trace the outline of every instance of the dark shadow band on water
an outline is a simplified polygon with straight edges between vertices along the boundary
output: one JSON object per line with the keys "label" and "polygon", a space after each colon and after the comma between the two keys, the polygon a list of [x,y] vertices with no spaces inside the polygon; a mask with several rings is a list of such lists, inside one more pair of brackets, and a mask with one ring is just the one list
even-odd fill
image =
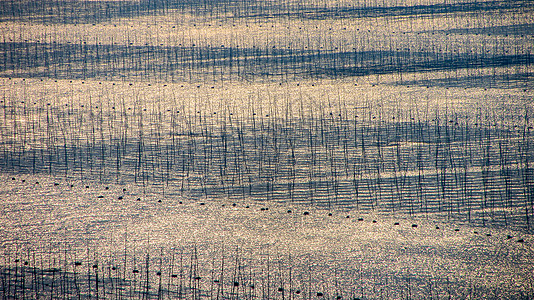
{"label": "dark shadow band on water", "polygon": [[[354,209],[423,214],[445,213],[470,220],[477,210],[488,210],[486,218],[506,226],[511,219],[527,217],[514,225],[528,228],[532,212],[527,211],[533,200],[534,169],[528,162],[533,161],[532,128],[521,120],[512,125],[489,115],[473,119],[458,114],[429,116],[434,120],[395,121],[385,115],[378,119],[361,110],[361,116],[369,115],[369,119],[330,115],[315,119],[287,120],[261,116],[231,124],[222,122],[228,118],[221,113],[207,124],[190,120],[173,124],[169,133],[147,125],[141,136],[122,137],[113,135],[103,141],[98,132],[72,136],[65,139],[59,136],[35,132],[22,143],[15,135],[9,135],[11,128],[2,127],[0,170],[12,174],[45,174],[73,179],[146,185],[165,188],[168,192],[194,199],[247,199],[262,202],[280,202],[309,204],[324,207],[335,206]],[[29,107],[26,114],[51,114],[50,119],[91,117],[91,109],[63,113],[61,109],[31,112]],[[113,121],[114,125],[134,130],[139,116],[133,115],[119,121],[112,114],[100,116],[100,122]],[[144,113],[145,121],[154,118],[162,112]],[[5,112],[17,109],[4,105]],[[260,131],[253,122],[264,124]],[[64,130],[77,132],[68,126]],[[73,123],[67,120],[61,124]]]}
{"label": "dark shadow band on water", "polygon": [[173,10],[183,13],[190,13],[197,17],[204,17],[212,15],[217,10],[221,15],[223,11],[232,10],[239,6],[240,3],[248,3],[250,11],[254,11],[256,0],[239,1],[235,0],[212,0],[206,1],[184,0],[143,0],[139,1],[123,0],[118,1],[114,0],[92,1],[62,0],[57,1],[53,0],[40,0],[36,1],[26,0],[20,1],[0,1],[0,21],[31,22],[50,24],[95,24],[107,22],[112,22],[116,19],[125,18],[137,18],[147,16],[154,16],[166,14]]}
{"label": "dark shadow band on water", "polygon": [[147,16],[157,16],[174,11],[193,15],[199,20],[213,21],[228,20],[234,22],[243,19],[259,19],[266,20],[275,18],[294,19],[329,20],[344,19],[394,17],[426,17],[447,14],[470,13],[499,13],[506,10],[531,9],[534,5],[532,1],[524,0],[496,1],[475,1],[459,3],[443,3],[423,5],[403,6],[390,6],[382,1],[358,3],[353,6],[339,6],[325,7],[321,4],[285,3],[251,0],[242,1],[234,0],[218,0],[200,1],[186,0],[98,1],[80,1],[66,0],[57,1],[49,0],[31,1],[0,1],[0,21],[11,21],[34,22],[49,24],[85,24],[111,22],[119,18],[131,18]]}
{"label": "dark shadow band on water", "polygon": [[[312,49],[314,50],[222,47],[196,47],[135,46],[58,43],[6,42],[0,44],[0,77],[75,79],[86,79],[97,78],[107,80],[120,80],[127,78],[138,80],[162,80],[171,82],[188,81],[223,81],[238,80],[252,81],[295,80],[310,78],[343,78],[376,75],[430,72],[451,72],[459,70],[472,70],[488,68],[529,67],[533,65],[534,58],[529,52],[516,54],[482,53],[446,53],[427,51],[360,51],[356,50],[343,52],[332,50]],[[514,77],[515,81],[524,80],[523,85],[528,86],[531,81],[527,74]],[[501,80],[498,74],[493,80]]]}

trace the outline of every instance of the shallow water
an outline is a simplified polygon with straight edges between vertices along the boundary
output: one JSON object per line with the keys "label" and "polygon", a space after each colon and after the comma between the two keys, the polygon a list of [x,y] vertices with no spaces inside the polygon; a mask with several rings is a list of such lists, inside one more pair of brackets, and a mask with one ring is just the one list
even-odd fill
{"label": "shallow water", "polygon": [[533,193],[532,54],[531,3],[527,1],[447,2],[347,1],[205,1],[201,3],[168,1],[74,1],[0,2],[0,93],[0,202],[1,294],[3,298],[208,299],[420,299],[534,299],[532,222],[534,218]]}

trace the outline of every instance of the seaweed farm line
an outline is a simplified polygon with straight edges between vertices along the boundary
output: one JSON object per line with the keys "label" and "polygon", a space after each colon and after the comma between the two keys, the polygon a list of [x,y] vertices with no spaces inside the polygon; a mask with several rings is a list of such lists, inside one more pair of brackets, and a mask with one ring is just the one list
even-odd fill
{"label": "seaweed farm line", "polygon": [[[214,199],[221,198],[313,204],[327,207],[338,206],[367,210],[397,211],[411,214],[442,213],[464,220],[514,225],[529,230],[534,216],[532,104],[522,92],[485,97],[482,90],[407,87],[400,93],[397,87],[344,84],[329,95],[327,83],[255,85],[252,92],[237,85],[216,88],[208,85],[170,85],[165,84],[55,81],[5,79],[3,84],[11,87],[4,92],[0,110],[3,120],[0,129],[0,167],[5,173],[48,174],[65,178],[106,182],[129,183],[159,187],[164,195],[175,193],[194,199]],[[57,92],[44,95],[38,94],[42,86]],[[85,91],[92,91],[88,100],[84,95]]]}
{"label": "seaweed farm line", "polygon": [[[491,275],[493,267],[525,264],[518,255],[532,258],[532,252],[516,241],[517,237],[503,236],[501,232],[493,232],[495,235],[453,230],[442,224],[438,227],[428,223],[415,227],[406,221],[394,224],[389,220],[371,221],[367,219],[351,223],[351,234],[359,234],[358,243],[351,243],[351,251],[344,254],[326,252],[319,256],[302,253],[273,253],[269,250],[209,244],[174,247],[155,245],[125,235],[112,242],[106,238],[102,244],[85,248],[81,245],[57,243],[39,245],[38,249],[20,245],[5,248],[0,267],[0,280],[3,299],[191,299],[399,299],[408,298],[427,299],[448,298],[510,299],[532,297],[534,290],[527,278],[532,266],[512,272],[504,267],[499,275]],[[424,257],[431,253],[437,263],[458,254],[465,259],[473,259],[466,270],[462,258],[454,266],[436,265],[428,266]],[[388,242],[405,238],[404,250],[386,249],[366,239],[377,235]],[[489,258],[492,262],[491,267],[484,263]],[[508,251],[491,252],[504,247]],[[428,246],[438,248],[429,252]],[[471,249],[472,242],[478,245]],[[477,276],[485,276],[483,281]],[[458,247],[451,247],[450,242]],[[348,266],[357,263],[356,267]],[[417,243],[412,242],[417,237]]]}

